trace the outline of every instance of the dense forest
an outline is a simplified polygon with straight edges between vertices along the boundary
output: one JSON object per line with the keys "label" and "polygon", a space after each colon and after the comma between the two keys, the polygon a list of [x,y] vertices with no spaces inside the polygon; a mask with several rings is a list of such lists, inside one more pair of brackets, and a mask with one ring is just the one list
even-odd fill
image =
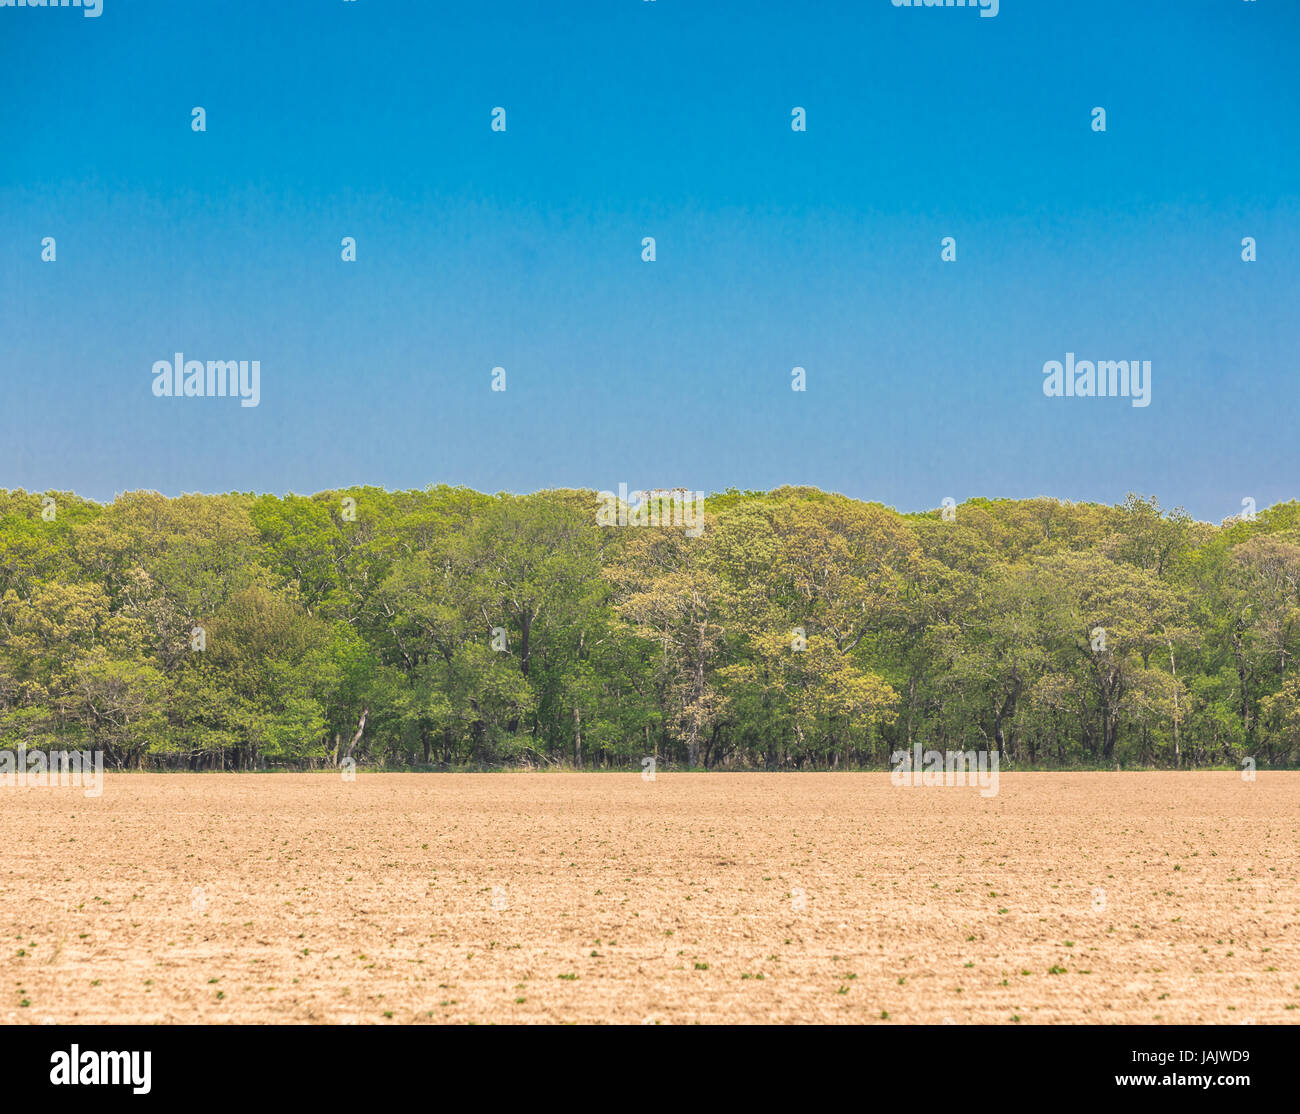
{"label": "dense forest", "polygon": [[638,768],[644,755],[670,766],[739,769],[885,767],[896,748],[998,750],[1005,767],[1297,765],[1300,748],[1300,504],[1292,502],[1215,527],[1133,495],[1121,506],[985,499],[913,516],[809,488],[714,494],[705,501],[704,528],[598,525],[597,493],[567,490],[497,497],[445,486],[398,493],[367,487],[303,496],[124,494],[107,506],[62,493],[0,492],[0,748],[102,749],[109,767],[236,769],[325,766],[345,761],[392,768],[473,768],[511,765]]}

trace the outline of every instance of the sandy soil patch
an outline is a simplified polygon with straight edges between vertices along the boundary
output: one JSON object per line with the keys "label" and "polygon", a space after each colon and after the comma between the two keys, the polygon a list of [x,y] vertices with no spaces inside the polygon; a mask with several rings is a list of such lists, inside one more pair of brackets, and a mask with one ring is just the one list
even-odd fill
{"label": "sandy soil patch", "polygon": [[361,772],[351,784],[334,775],[106,775],[103,797],[88,800],[78,789],[0,788],[0,1020],[8,1022],[899,1022],[1300,1022],[1300,773],[1260,773],[1253,784],[1232,773],[1002,774],[998,796],[984,799],[975,788],[895,788],[885,774],[628,774],[399,775]]}

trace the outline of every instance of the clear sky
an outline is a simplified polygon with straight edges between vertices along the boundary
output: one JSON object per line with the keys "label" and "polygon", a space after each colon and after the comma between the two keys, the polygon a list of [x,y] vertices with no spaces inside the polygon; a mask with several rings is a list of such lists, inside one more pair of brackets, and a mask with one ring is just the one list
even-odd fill
{"label": "clear sky", "polygon": [[[809,2],[642,0],[464,3],[388,0],[106,0],[98,19],[74,9],[0,9],[0,487],[70,490],[104,500],[123,490],[308,492],[360,482],[407,488],[448,481],[488,491],[662,486],[712,490],[810,484],[914,511],[975,495],[1119,501],[1133,489],[1212,520],[1300,495],[1297,356],[1300,343],[1300,5],[1290,0],[1003,0],[995,19],[967,9],[895,9],[889,0]],[[152,365],[179,352],[188,359],[261,361],[261,403],[154,397]],[[1044,397],[1042,364],[1070,352],[1080,359],[1150,359],[1152,401]],[[340,259],[342,237],[357,238],[357,262]],[[957,239],[957,262],[940,260],[942,237]],[[1244,236],[1257,238],[1258,262],[1241,261]],[[642,236],[656,237],[657,261],[641,261]],[[790,390],[794,366],[807,369],[807,392]],[[807,109],[807,132],[791,130],[793,107]],[[190,129],[194,106],[206,108],[207,132]],[[42,238],[55,237],[57,261],[42,262]],[[506,132],[490,129],[493,107],[506,108]],[[1093,107],[1107,109],[1107,132],[1093,132]],[[506,392],[489,389],[496,365],[506,368]]]}

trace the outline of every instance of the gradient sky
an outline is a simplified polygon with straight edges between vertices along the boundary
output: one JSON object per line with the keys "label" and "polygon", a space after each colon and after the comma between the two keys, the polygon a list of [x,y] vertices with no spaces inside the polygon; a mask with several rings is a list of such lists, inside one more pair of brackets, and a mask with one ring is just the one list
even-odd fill
{"label": "gradient sky", "polygon": [[[1300,5],[1288,0],[1003,0],[996,19],[957,9],[898,10],[886,0],[799,3],[612,0],[454,4],[392,0],[106,1],[98,20],[73,9],[0,9],[0,487],[71,490],[103,500],[122,490],[306,492],[363,482],[401,489],[448,481],[488,491],[663,486],[710,490],[806,483],[914,511],[977,495],[1119,501],[1133,489],[1211,520],[1300,495],[1296,354],[1300,347]],[[260,359],[262,404],[154,398],[151,366],[179,351],[191,359]],[[1152,360],[1152,401],[1044,398],[1041,366],[1070,350],[1082,358]],[[1241,237],[1258,238],[1259,262],[1241,262]],[[940,239],[957,237],[958,262],[940,262]],[[357,263],[340,261],[341,237],[357,237]],[[641,237],[657,237],[658,262],[641,262]],[[43,236],[57,238],[58,262],[40,262]],[[489,390],[493,365],[507,368],[507,392]],[[808,369],[807,393],[789,389],[794,365]],[[194,105],[208,110],[206,135],[189,128]],[[789,128],[794,105],[808,110],[806,135]],[[1090,129],[1094,105],[1108,109],[1107,134]],[[509,113],[504,135],[489,129],[495,105]]]}

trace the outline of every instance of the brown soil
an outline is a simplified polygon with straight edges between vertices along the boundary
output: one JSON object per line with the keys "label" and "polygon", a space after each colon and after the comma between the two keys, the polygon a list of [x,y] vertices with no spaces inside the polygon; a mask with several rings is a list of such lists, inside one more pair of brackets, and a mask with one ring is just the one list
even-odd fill
{"label": "brown soil", "polygon": [[975,788],[894,788],[887,774],[667,774],[550,774],[408,775],[360,772],[356,775],[106,775],[103,797],[88,800],[79,789],[0,788],[0,1022],[881,1022],[1300,1022],[1300,773],[1139,773],[1001,774],[999,795],[985,800]]}

